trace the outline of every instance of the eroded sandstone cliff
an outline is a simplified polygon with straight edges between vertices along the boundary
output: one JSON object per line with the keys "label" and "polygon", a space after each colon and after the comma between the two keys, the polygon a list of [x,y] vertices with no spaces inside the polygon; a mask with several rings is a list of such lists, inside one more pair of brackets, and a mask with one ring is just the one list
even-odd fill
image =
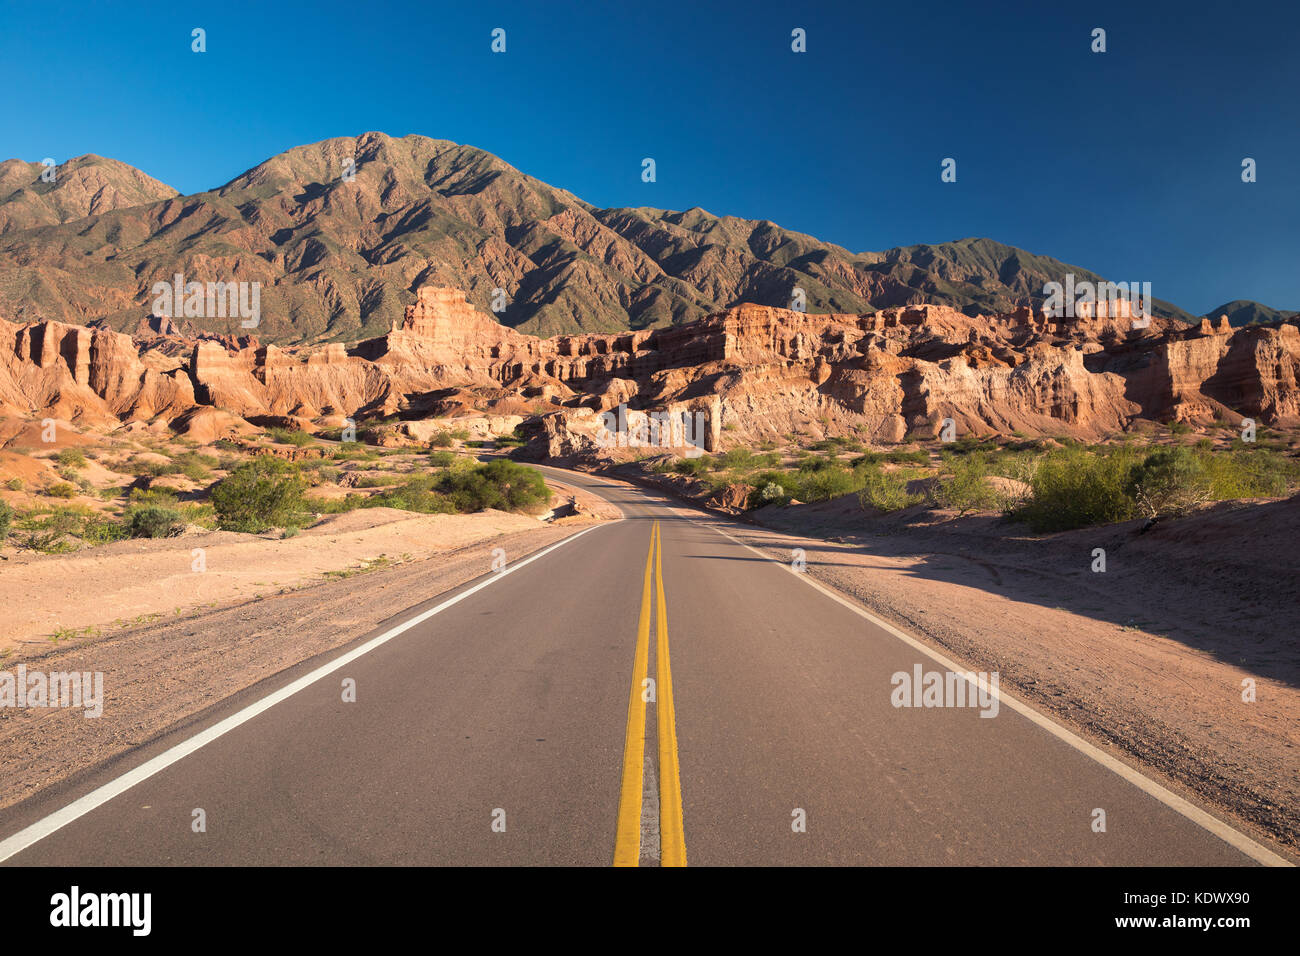
{"label": "eroded sandstone cliff", "polygon": [[471,411],[536,417],[549,451],[587,443],[598,413],[618,407],[707,414],[710,447],[724,428],[740,441],[792,433],[853,434],[887,444],[917,433],[932,437],[946,417],[963,433],[1044,434],[1096,438],[1123,430],[1136,419],[1204,421],[1250,417],[1272,425],[1300,424],[1300,333],[1293,321],[1235,329],[1205,321],[1195,328],[1155,317],[1141,329],[1128,317],[1049,318],[1027,306],[1006,314],[973,317],[941,305],[904,306],[868,314],[810,314],[748,303],[682,326],[657,330],[538,338],[517,332],[470,306],[459,290],[425,286],[394,328],[377,339],[294,349],[229,338],[188,339],[175,325],[143,324],[135,338],[106,329],[45,322],[21,326],[0,321],[0,410],[9,415],[57,418],[100,430],[135,421],[165,421],[202,439],[257,419],[291,419],[304,428],[393,416],[413,420]]}

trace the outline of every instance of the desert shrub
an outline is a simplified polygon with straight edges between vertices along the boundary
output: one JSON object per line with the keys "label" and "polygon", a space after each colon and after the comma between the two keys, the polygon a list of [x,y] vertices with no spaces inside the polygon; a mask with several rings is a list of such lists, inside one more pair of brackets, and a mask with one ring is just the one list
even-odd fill
{"label": "desert shrub", "polygon": [[375,476],[362,476],[357,480],[356,487],[369,489],[370,488],[388,487],[401,483],[401,478],[395,475],[379,475]]}
{"label": "desert shrub", "polygon": [[78,536],[84,541],[92,545],[104,544],[130,537],[130,531],[126,522],[105,516],[97,516],[86,520],[78,532]]}
{"label": "desert shrub", "polygon": [[367,502],[371,500],[364,495],[354,493],[350,493],[341,498],[334,498],[304,497],[304,504],[307,511],[316,514],[332,514],[348,512],[367,506]]}
{"label": "desert shrub", "polygon": [[930,455],[926,450],[917,450],[908,451],[896,450],[884,454],[884,460],[892,464],[907,465],[927,465],[930,461]]}
{"label": "desert shrub", "polygon": [[25,486],[23,479],[15,477],[6,482],[6,487],[12,491],[22,491]]}
{"label": "desert shrub", "polygon": [[462,441],[469,440],[470,434],[466,428],[457,428],[451,430],[449,434],[454,439]]}
{"label": "desert shrub", "polygon": [[1115,449],[1106,454],[1091,453],[1077,448],[1061,448],[1044,454],[1038,461],[1029,482],[1032,490],[1031,498],[1015,513],[1036,532],[1050,532],[1126,520],[1134,516],[1135,504],[1128,491],[1132,471],[1137,462],[1135,454],[1126,448]]}
{"label": "desert shrub", "polygon": [[1271,450],[1248,448],[1220,454],[1205,455],[1202,459],[1210,475],[1213,495],[1217,499],[1267,497],[1278,497],[1286,495],[1300,483],[1300,464]]}
{"label": "desert shrub", "polygon": [[989,475],[1000,476],[1027,483],[1031,480],[1037,464],[1037,454],[1028,448],[1011,450],[1005,449],[988,454],[985,458]]}
{"label": "desert shrub", "polygon": [[858,491],[863,486],[864,480],[862,474],[837,465],[804,472],[799,476],[797,496],[802,500],[808,502],[827,500]]}
{"label": "desert shrub", "polygon": [[177,456],[172,460],[181,473],[191,480],[199,483],[208,480],[211,476],[211,470],[220,464],[220,460],[215,457],[191,451]]}
{"label": "desert shrub", "polygon": [[439,431],[433,435],[430,443],[434,449],[454,447],[455,441],[451,435],[445,431]]}
{"label": "desert shrub", "polygon": [[14,509],[3,501],[0,501],[0,546],[2,546],[5,538],[6,538],[10,529],[14,515]]}
{"label": "desert shrub", "polygon": [[156,538],[167,537],[185,524],[182,513],[175,509],[150,505],[129,509],[123,517],[123,524],[127,536],[134,538]]}
{"label": "desert shrub", "polygon": [[1156,450],[1148,454],[1130,473],[1128,492],[1142,513],[1152,518],[1182,514],[1201,504],[1211,500],[1213,492],[1211,477],[1200,456],[1184,445]]}
{"label": "desert shrub", "polygon": [[437,467],[448,467],[454,462],[456,457],[453,452],[444,450],[430,452],[429,461],[432,466]]}
{"label": "desert shrub", "polygon": [[295,523],[304,506],[303,493],[307,485],[294,466],[287,462],[268,456],[259,456],[240,466],[214,486],[211,493],[211,501],[221,529],[260,533],[272,527],[284,527]]}
{"label": "desert shrub", "polygon": [[536,509],[550,501],[551,494],[539,472],[505,459],[499,459],[464,470],[452,470],[436,477],[437,490],[447,495],[453,502],[457,511],[468,512],[492,508],[511,511]]}
{"label": "desert shrub", "polygon": [[76,489],[74,485],[66,482],[61,482],[55,484],[45,491],[48,496],[66,499],[73,498],[76,494]]}
{"label": "desert shrub", "polygon": [[526,443],[526,439],[520,434],[520,430],[517,425],[509,435],[499,435],[495,437],[496,444],[500,447],[523,447]]}
{"label": "desert shrub", "polygon": [[57,454],[56,459],[60,465],[70,468],[77,468],[86,467],[87,461],[84,453],[80,448],[72,447],[61,449]]}
{"label": "desert shrub", "polygon": [[832,470],[842,467],[833,459],[820,457],[811,456],[803,458],[798,465],[799,472],[812,473],[827,470]]}
{"label": "desert shrub", "polygon": [[753,452],[746,448],[739,447],[730,449],[718,456],[717,461],[717,467],[721,469],[743,469],[751,466],[754,458]]}
{"label": "desert shrub", "polygon": [[872,508],[884,512],[893,512],[920,503],[924,496],[907,492],[908,477],[898,472],[887,472],[877,469],[864,471],[865,485],[859,493],[859,499],[864,509]]}
{"label": "desert shrub", "polygon": [[792,496],[786,486],[787,482],[784,474],[776,471],[767,471],[747,477],[747,481],[752,487],[747,502],[747,508],[754,509],[773,504],[786,505]]}
{"label": "desert shrub", "polygon": [[298,447],[302,447],[312,444],[314,440],[313,436],[301,430],[292,430],[283,428],[274,427],[265,429],[265,435],[277,443],[290,444]]}
{"label": "desert shrub", "polygon": [[937,480],[932,484],[929,494],[930,501],[938,507],[956,510],[960,516],[973,511],[993,509],[997,503],[995,495],[987,480],[989,473],[987,463],[982,455],[968,451],[961,455],[945,454],[943,469]]}
{"label": "desert shrub", "polygon": [[145,489],[139,488],[132,488],[129,493],[129,500],[133,506],[177,507],[178,502],[175,492],[166,488]]}
{"label": "desert shrub", "polygon": [[694,458],[681,458],[673,462],[670,467],[673,472],[685,475],[699,477],[712,470],[714,461],[710,455],[701,455]]}
{"label": "desert shrub", "polygon": [[[458,511],[457,504],[451,497],[435,489],[438,477],[429,475],[417,475],[378,494],[360,500],[356,506],[363,507],[388,507],[411,512],[428,514],[451,513]],[[351,510],[348,506],[339,510]],[[348,499],[354,498],[349,494]]]}
{"label": "desert shrub", "polygon": [[86,521],[96,516],[94,512],[84,506],[75,505],[54,508],[47,512],[40,510],[14,515],[15,530],[28,532],[25,536],[18,539],[20,546],[43,553],[52,554],[67,553],[76,549],[77,545],[66,539],[79,536]]}

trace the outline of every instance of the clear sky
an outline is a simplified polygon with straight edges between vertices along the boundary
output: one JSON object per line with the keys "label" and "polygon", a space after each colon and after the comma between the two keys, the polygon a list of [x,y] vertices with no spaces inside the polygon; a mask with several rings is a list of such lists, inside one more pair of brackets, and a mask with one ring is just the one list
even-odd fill
{"label": "clear sky", "polygon": [[[0,158],[65,159],[92,152],[129,163],[186,193],[212,188],[290,146],[372,130],[421,134],[482,147],[522,170],[599,206],[702,207],[713,213],[765,219],[859,251],[982,235],[1084,267],[1120,281],[1150,281],[1153,294],[1198,314],[1234,297],[1300,310],[1300,3],[986,2],[694,2],[617,0],[492,2],[131,3],[6,3],[0,15],[0,77],[7,92],[0,129]],[[1094,27],[1106,29],[1107,53],[1090,52]],[[1240,181],[1244,157],[1256,159],[1258,182]],[[657,182],[641,182],[642,158],[656,159]],[[194,27],[206,29],[207,53],[190,51]],[[957,182],[940,182],[940,163],[957,160]],[[491,53],[491,30],[506,30],[506,53]],[[790,50],[794,28],[806,30],[807,53]]]}

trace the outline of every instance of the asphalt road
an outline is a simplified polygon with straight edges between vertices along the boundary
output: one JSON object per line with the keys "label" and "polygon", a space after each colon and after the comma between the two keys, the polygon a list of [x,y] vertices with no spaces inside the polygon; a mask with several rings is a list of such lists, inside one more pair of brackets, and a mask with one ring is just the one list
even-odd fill
{"label": "asphalt road", "polygon": [[[695,519],[687,509],[656,495],[573,473],[556,473],[619,504],[626,518],[580,533],[532,559],[508,554],[505,571],[491,571],[485,550],[484,577],[399,617],[312,668],[338,667],[321,676],[301,670],[235,699],[209,719],[82,778],[73,793],[61,792],[0,814],[0,857],[10,865],[572,864],[595,865],[1013,864],[1228,865],[1270,862],[1237,833],[1190,816],[1157,787],[1143,787],[1005,702],[988,718],[978,706],[894,707],[894,674],[945,670],[937,660],[791,572]],[[355,701],[345,701],[345,681],[354,681]],[[1105,812],[1105,832],[1095,831],[1098,809]]]}

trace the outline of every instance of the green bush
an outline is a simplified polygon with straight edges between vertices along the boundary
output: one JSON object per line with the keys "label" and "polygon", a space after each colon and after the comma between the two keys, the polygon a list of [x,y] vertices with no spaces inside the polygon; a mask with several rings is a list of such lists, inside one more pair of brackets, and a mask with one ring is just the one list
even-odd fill
{"label": "green bush", "polygon": [[367,448],[360,442],[345,442],[330,455],[334,461],[347,461],[370,460],[381,457],[377,451]]}
{"label": "green bush", "polygon": [[680,458],[670,464],[669,469],[676,473],[690,476],[699,477],[714,469],[714,460],[708,454],[692,458]]}
{"label": "green bush", "polygon": [[304,505],[305,482],[294,465],[263,454],[241,465],[212,489],[211,498],[221,529],[258,533],[273,527],[286,527],[298,521]]}
{"label": "green bush", "polygon": [[64,482],[59,482],[47,489],[46,494],[52,497],[70,499],[76,495],[76,488],[71,484]]}
{"label": "green bush", "polygon": [[451,435],[445,431],[439,431],[433,435],[430,443],[433,448],[450,448],[454,446],[455,442]]}
{"label": "green bush", "polygon": [[167,537],[185,524],[184,519],[180,511],[170,508],[149,505],[141,507],[129,509],[124,516],[123,524],[127,535],[132,538],[158,538]]}
{"label": "green bush", "polygon": [[448,467],[452,465],[456,457],[454,453],[446,450],[432,451],[429,456],[430,464],[435,467]]}
{"label": "green bush", "polygon": [[1300,483],[1300,464],[1273,451],[1247,447],[1230,452],[1203,456],[1203,461],[1210,475],[1214,498],[1219,499],[1285,496]]}
{"label": "green bush", "polygon": [[864,509],[873,508],[882,512],[895,512],[919,503],[923,500],[923,495],[907,493],[908,477],[898,472],[887,472],[876,469],[865,471],[865,484],[859,494],[859,499]]}
{"label": "green bush", "polygon": [[457,511],[470,512],[490,508],[512,511],[537,509],[549,502],[551,494],[539,472],[505,459],[498,459],[469,469],[449,471],[437,477],[437,489],[451,499]]}
{"label": "green bush", "polygon": [[23,479],[15,477],[9,480],[6,484],[7,490],[16,491],[22,491],[25,486]]}
{"label": "green bush", "polygon": [[893,451],[884,454],[884,460],[890,463],[904,465],[914,465],[921,466],[928,465],[930,461],[930,454],[924,450],[914,450],[912,451]]}
{"label": "green bush", "polygon": [[4,541],[10,529],[14,515],[14,509],[5,502],[0,501],[0,546],[3,546]]}
{"label": "green bush", "polygon": [[1082,449],[1070,447],[1052,450],[1040,458],[1029,481],[1032,491],[1031,497],[1015,514],[1037,532],[1051,532],[1126,520],[1134,516],[1136,507],[1128,492],[1132,471],[1137,463],[1135,454],[1127,448],[1115,449],[1106,454],[1091,453]]}
{"label": "green bush", "polygon": [[102,516],[87,519],[80,530],[79,536],[89,544],[96,545],[108,543],[127,538],[131,536],[128,524],[124,521],[119,521],[112,518]]}
{"label": "green bush", "polygon": [[219,458],[190,451],[174,457],[174,463],[181,473],[193,482],[202,483],[211,478],[211,469],[217,467],[220,463]]}
{"label": "green bush", "polygon": [[428,475],[418,475],[409,478],[400,484],[378,494],[365,498],[355,496],[358,500],[353,504],[354,495],[348,495],[341,510],[349,510],[353,507],[388,507],[411,512],[429,514],[454,513],[460,510],[450,496],[435,490],[438,476]]}
{"label": "green bush", "polygon": [[932,484],[929,495],[931,502],[939,507],[956,510],[960,516],[970,512],[993,509],[997,503],[995,494],[988,482],[988,466],[983,456],[977,452],[968,451],[959,455],[945,454],[943,469],[937,480]]}
{"label": "green bush", "polygon": [[755,456],[748,448],[739,447],[730,449],[717,457],[718,469],[743,469],[751,466]]}
{"label": "green bush", "polygon": [[1141,512],[1150,518],[1178,515],[1213,499],[1213,480],[1200,455],[1185,446],[1158,449],[1148,454],[1143,461],[1132,469],[1127,490]]}
{"label": "green bush", "polygon": [[828,500],[859,491],[863,486],[865,480],[861,472],[847,469],[841,466],[828,463],[830,467],[822,467],[812,471],[801,471],[799,476],[796,497],[805,502]]}
{"label": "green bush", "polygon": [[799,471],[804,472],[813,473],[821,471],[837,469],[841,467],[834,459],[809,456],[800,461],[798,467]]}
{"label": "green bush", "polygon": [[87,461],[83,451],[79,448],[73,447],[69,447],[59,451],[56,458],[60,465],[71,468],[80,468],[86,466]]}
{"label": "green bush", "polygon": [[313,436],[301,430],[292,430],[274,427],[265,429],[265,434],[275,442],[285,444],[291,444],[298,447],[302,447],[312,444],[314,440]]}

